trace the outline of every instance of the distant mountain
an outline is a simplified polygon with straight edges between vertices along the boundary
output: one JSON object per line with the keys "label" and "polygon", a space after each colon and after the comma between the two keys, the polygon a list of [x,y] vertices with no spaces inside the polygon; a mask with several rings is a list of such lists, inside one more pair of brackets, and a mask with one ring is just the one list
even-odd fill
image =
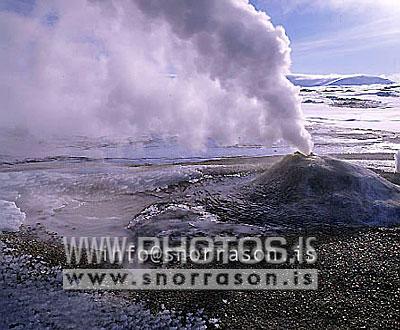
{"label": "distant mountain", "polygon": [[370,85],[379,84],[384,85],[393,84],[394,82],[388,79],[377,76],[363,75],[340,76],[328,75],[313,75],[291,74],[286,77],[295,85],[303,87],[331,86],[345,86],[366,85]]}

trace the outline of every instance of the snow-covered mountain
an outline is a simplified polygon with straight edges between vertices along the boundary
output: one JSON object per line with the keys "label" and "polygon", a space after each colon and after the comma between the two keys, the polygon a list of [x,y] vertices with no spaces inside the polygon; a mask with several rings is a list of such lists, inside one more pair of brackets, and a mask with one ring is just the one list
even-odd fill
{"label": "snow-covered mountain", "polygon": [[295,85],[303,87],[330,86],[340,86],[363,85],[373,85],[378,84],[385,85],[391,84],[395,83],[391,80],[377,76],[365,75],[315,75],[295,74],[291,74],[286,77]]}

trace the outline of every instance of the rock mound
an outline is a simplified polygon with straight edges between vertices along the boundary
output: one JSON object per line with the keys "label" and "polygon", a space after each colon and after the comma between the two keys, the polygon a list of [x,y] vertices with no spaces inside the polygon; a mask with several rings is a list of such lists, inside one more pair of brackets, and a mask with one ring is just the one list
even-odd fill
{"label": "rock mound", "polygon": [[400,187],[393,184],[368,169],[329,157],[312,155],[306,156],[298,153],[286,157],[266,172],[253,180],[245,189],[244,198],[248,200],[251,209],[264,209],[258,220],[278,222],[280,218],[284,222],[288,220],[292,223],[297,221],[299,225],[307,223],[357,225],[391,225],[400,223]]}

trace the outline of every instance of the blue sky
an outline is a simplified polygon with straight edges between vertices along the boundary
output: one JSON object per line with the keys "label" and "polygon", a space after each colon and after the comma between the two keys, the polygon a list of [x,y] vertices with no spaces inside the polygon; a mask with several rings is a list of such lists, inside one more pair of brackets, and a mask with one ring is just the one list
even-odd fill
{"label": "blue sky", "polygon": [[[400,0],[250,0],[257,9],[266,11],[274,24],[284,26],[291,41],[292,53],[292,71],[296,73],[327,74],[333,73],[346,74],[358,73],[391,75],[396,74],[400,77]],[[26,15],[32,10],[35,0],[0,0],[0,10],[12,10]]]}
{"label": "blue sky", "polygon": [[400,0],[250,0],[256,7],[267,12],[274,24],[283,25],[291,41],[292,53],[292,71],[299,73],[325,74],[336,73],[349,74],[353,73],[382,74],[390,75],[400,73]]}

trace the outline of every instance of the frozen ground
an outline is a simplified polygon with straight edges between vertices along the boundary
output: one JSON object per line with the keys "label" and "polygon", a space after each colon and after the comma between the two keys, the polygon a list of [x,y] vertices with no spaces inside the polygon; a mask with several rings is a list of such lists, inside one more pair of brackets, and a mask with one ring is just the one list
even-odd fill
{"label": "frozen ground", "polygon": [[[173,202],[171,192],[176,185],[193,185],[199,182],[212,182],[214,178],[220,179],[230,175],[244,175],[258,170],[267,168],[283,154],[292,153],[294,149],[279,143],[270,148],[246,144],[231,146],[219,146],[210,141],[208,150],[202,153],[191,151],[177,145],[174,138],[164,141],[154,138],[144,138],[140,141],[127,138],[93,138],[85,137],[63,138],[59,137],[51,140],[40,140],[16,130],[2,130],[0,137],[0,223],[2,229],[17,229],[20,223],[30,225],[42,222],[50,229],[64,235],[96,235],[111,234],[122,236],[127,234],[126,227],[130,220],[142,210],[156,202],[167,199]],[[400,87],[396,85],[373,85],[369,86],[323,86],[302,89],[303,106],[308,128],[313,136],[316,154],[332,154],[363,166],[389,171],[394,169],[393,153],[400,148]],[[271,155],[275,157],[262,158]]]}
{"label": "frozen ground", "polygon": [[94,293],[76,292],[67,292],[62,289],[62,265],[52,264],[46,256],[44,258],[39,255],[21,254],[21,247],[13,248],[16,244],[30,244],[34,252],[35,241],[33,237],[20,238],[10,242],[9,239],[3,237],[4,243],[0,240],[0,329],[124,329],[204,329],[206,322],[200,311],[190,315],[185,315],[165,309],[157,313],[153,313],[141,303],[136,303],[107,292]]}
{"label": "frozen ground", "polygon": [[[210,141],[208,150],[203,153],[196,153],[178,146],[173,138],[165,142],[155,138],[144,138],[140,141],[124,138],[119,139],[106,137],[98,138],[81,137],[40,140],[16,130],[2,130],[0,136],[0,230],[18,230],[19,225],[34,226],[39,222],[60,235],[73,236],[130,236],[138,229],[170,235],[181,231],[195,235],[222,231],[243,234],[261,233],[282,230],[280,226],[261,227],[256,224],[234,222],[211,215],[202,205],[192,205],[195,200],[204,200],[204,190],[210,195],[223,195],[238,183],[245,184],[287,154],[295,151],[283,143],[267,148],[245,143],[233,146],[219,146]],[[315,153],[322,155],[332,154],[355,164],[390,172],[394,169],[393,155],[400,147],[400,88],[391,86],[323,87],[302,88],[303,107],[308,127],[315,141]],[[148,324],[155,327],[163,316],[151,314],[142,306],[129,304],[113,297],[90,295],[82,293],[68,295],[63,292],[57,279],[57,270],[50,265],[40,265],[40,261],[31,256],[17,256],[7,249],[1,265],[1,314],[7,316],[1,320],[17,328],[52,327],[53,322],[71,322],[81,314],[71,307],[77,305],[93,317],[84,321],[103,327]],[[52,279],[32,280],[32,270],[24,264],[31,264]],[[165,319],[175,323],[174,316],[167,313]],[[243,318],[249,324],[255,325],[253,318]],[[61,318],[61,312],[68,309],[67,318]],[[237,325],[234,319],[228,318],[226,322]],[[230,307],[225,306],[225,315],[229,315]],[[169,221],[171,214],[175,216],[175,222]],[[191,219],[186,224],[178,219]],[[173,298],[173,305],[181,300]]]}

